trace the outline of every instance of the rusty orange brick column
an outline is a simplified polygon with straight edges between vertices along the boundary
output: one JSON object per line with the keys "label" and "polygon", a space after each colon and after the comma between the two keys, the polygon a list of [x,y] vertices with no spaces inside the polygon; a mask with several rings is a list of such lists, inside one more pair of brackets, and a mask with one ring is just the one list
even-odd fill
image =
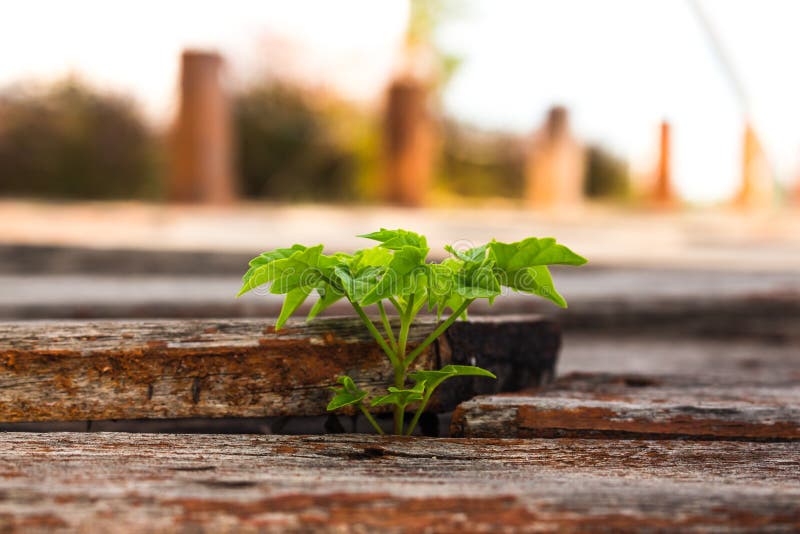
{"label": "rusty orange brick column", "polygon": [[660,133],[659,154],[656,172],[655,186],[653,192],[653,199],[657,205],[665,207],[671,206],[675,204],[675,199],[672,186],[671,165],[671,125],[666,121],[662,121],[660,125]]}
{"label": "rusty orange brick column", "polygon": [[583,148],[573,137],[569,130],[567,109],[561,107],[554,107],[550,111],[543,127],[535,134],[528,151],[525,174],[526,178],[525,199],[528,206],[536,208],[562,208],[577,207],[582,204],[583,197],[585,166],[585,154]]}
{"label": "rusty orange brick column", "polygon": [[393,204],[412,206],[424,205],[432,184],[435,135],[435,127],[434,120],[428,106],[428,89],[422,82],[412,78],[401,78],[393,82],[388,89],[384,121],[384,161],[385,165],[383,191],[384,200]]}
{"label": "rusty orange brick column", "polygon": [[218,54],[212,52],[184,51],[181,60],[180,103],[174,131],[171,173],[167,197],[172,201],[198,203],[227,203],[235,198],[235,184],[232,160],[232,139],[229,101],[221,80],[224,59]]}
{"label": "rusty orange brick column", "polygon": [[747,208],[762,208],[771,207],[773,200],[773,186],[771,173],[767,160],[757,136],[750,123],[746,123],[743,139],[742,156],[742,169],[741,186],[735,202],[737,206]]}

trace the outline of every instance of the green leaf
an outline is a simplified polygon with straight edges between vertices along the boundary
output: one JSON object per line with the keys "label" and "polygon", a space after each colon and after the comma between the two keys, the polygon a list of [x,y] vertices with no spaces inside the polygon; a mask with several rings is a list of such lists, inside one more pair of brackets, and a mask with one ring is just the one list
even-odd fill
{"label": "green leaf", "polygon": [[439,264],[427,264],[426,267],[428,271],[428,310],[437,309],[439,315],[441,315],[441,310],[454,290],[455,286],[454,272],[445,265]]}
{"label": "green leaf", "polygon": [[246,278],[239,293],[241,295],[260,285],[272,282],[271,293],[285,293],[301,285],[308,286],[314,286],[320,275],[319,267],[322,245],[309,248],[299,248],[286,257],[270,260],[266,259],[250,269],[246,274]]}
{"label": "green leaf", "polygon": [[554,238],[535,238],[531,237],[515,243],[505,243],[494,241],[488,244],[496,262],[497,266],[508,271],[513,271],[534,266],[559,264],[579,266],[584,264],[588,261],[565,246],[558,244]]}
{"label": "green leaf", "polygon": [[494,260],[501,284],[517,291],[535,294],[551,301],[562,308],[567,306],[566,300],[556,290],[549,270],[546,265],[556,264],[579,265],[586,263],[586,259],[576,254],[566,247],[557,243],[553,238],[528,238],[519,242],[511,243],[505,243],[494,241],[489,243],[490,255]]}
{"label": "green leaf", "polygon": [[[444,309],[449,309],[454,312],[460,309],[466,299],[460,295],[453,293],[447,300],[445,304]],[[463,320],[467,320],[467,310],[465,309],[460,318]],[[441,311],[440,309],[438,314],[437,312],[437,319],[441,319]]]}
{"label": "green leaf", "polygon": [[349,265],[354,272],[358,272],[365,267],[388,267],[393,257],[392,252],[388,249],[381,246],[377,246],[371,248],[359,250],[353,256]]}
{"label": "green leaf", "polygon": [[535,294],[551,301],[562,308],[567,308],[567,303],[563,296],[559,294],[554,285],[550,271],[546,266],[536,266],[521,270],[516,273],[513,281],[508,286],[518,291]]}
{"label": "green leaf", "polygon": [[413,284],[414,288],[414,303],[413,310],[410,317],[415,317],[421,308],[422,309],[425,305],[427,300],[428,288],[428,280],[427,271],[423,268],[419,268],[414,271],[414,280]]}
{"label": "green leaf", "polygon": [[323,276],[322,269],[330,268],[333,260],[329,257],[321,257],[322,244],[302,251],[297,251],[287,258],[274,261],[264,267],[264,278],[271,278],[272,285],[269,292],[276,294],[283,294],[299,287],[315,287]]}
{"label": "green leaf", "polygon": [[449,252],[454,256],[459,259],[466,262],[482,262],[485,258],[488,244],[462,251],[459,251],[449,245],[445,245],[445,250]]}
{"label": "green leaf", "polygon": [[380,300],[392,297],[409,295],[417,290],[420,282],[419,275],[425,273],[424,261],[426,252],[414,246],[403,246],[394,253],[391,261],[378,282],[372,290],[359,300],[360,304],[365,305],[374,304]]}
{"label": "green leaf", "polygon": [[440,370],[454,374],[452,376],[483,376],[496,379],[497,377],[491,372],[485,369],[476,366],[458,365],[447,365]]}
{"label": "green leaf", "polygon": [[444,247],[455,257],[444,260],[441,265],[447,264],[451,268],[457,267],[454,273],[455,286],[451,295],[438,294],[438,302],[442,303],[452,299],[452,295],[459,295],[457,300],[487,298],[492,302],[501,292],[500,283],[494,271],[494,261],[487,257],[488,244],[463,251],[459,251],[450,246]]}
{"label": "green leaf", "polygon": [[372,401],[371,406],[376,406],[388,404],[396,405],[405,408],[409,403],[422,400],[425,387],[425,381],[420,381],[415,384],[413,388],[407,389],[403,389],[392,386],[388,388],[389,394],[378,398]]}
{"label": "green leaf", "polygon": [[417,383],[424,383],[427,391],[430,392],[440,385],[446,379],[457,376],[483,376],[497,379],[495,375],[489,371],[476,366],[452,365],[448,365],[437,371],[419,371],[409,374],[409,377]]}
{"label": "green leaf", "polygon": [[501,293],[500,283],[493,269],[493,262],[489,261],[485,261],[478,265],[465,264],[464,268],[456,277],[456,285],[455,292],[465,299],[486,298],[492,299]]}
{"label": "green leaf", "polygon": [[320,313],[345,296],[343,292],[332,286],[323,280],[317,288],[317,293],[319,294],[319,298],[311,309],[306,319],[308,322],[314,318]]}
{"label": "green leaf", "polygon": [[431,370],[429,371],[418,371],[408,374],[409,378],[413,380],[417,383],[425,383],[427,391],[432,391],[448,378],[455,376],[453,373],[442,370]]}
{"label": "green leaf", "polygon": [[337,381],[342,386],[329,388],[336,394],[327,406],[326,410],[331,411],[350,405],[360,403],[367,395],[368,393],[358,388],[349,376],[340,376]]}
{"label": "green leaf", "polygon": [[404,246],[395,252],[388,267],[394,271],[401,275],[409,274],[420,266],[424,264],[425,256],[425,252],[418,247],[410,246]]}
{"label": "green leaf", "polygon": [[341,283],[345,293],[353,301],[359,302],[378,285],[381,274],[387,269],[384,267],[369,266],[364,268],[355,276],[352,275],[350,269],[345,266],[341,265],[334,268],[334,273],[338,278]]}
{"label": "green leaf", "polygon": [[308,247],[296,244],[289,248],[279,248],[272,251],[262,253],[251,260],[250,260],[249,264],[251,267],[255,267],[269,263],[276,260],[288,257],[295,252],[304,250]]}
{"label": "green leaf", "polygon": [[428,272],[428,307],[430,311],[436,310],[437,320],[441,319],[442,314],[448,309],[454,311],[461,307],[465,299],[462,295],[456,292],[458,285],[459,272],[464,269],[465,264],[461,259],[447,258],[440,264],[427,264]]}
{"label": "green leaf", "polygon": [[288,292],[284,300],[281,311],[275,325],[275,329],[276,331],[281,329],[288,319],[302,304],[311,292],[313,288],[299,287]]}
{"label": "green leaf", "polygon": [[279,248],[272,251],[262,253],[249,261],[249,268],[242,279],[243,285],[237,297],[262,284],[251,281],[253,277],[257,272],[261,273],[266,266],[271,263],[280,259],[284,259],[296,252],[306,250],[306,246],[296,244],[289,248]]}
{"label": "green leaf", "polygon": [[399,250],[406,246],[410,246],[421,249],[427,249],[427,241],[425,237],[416,233],[401,229],[391,230],[381,228],[379,231],[368,234],[358,235],[361,237],[381,242],[381,246],[388,249]]}

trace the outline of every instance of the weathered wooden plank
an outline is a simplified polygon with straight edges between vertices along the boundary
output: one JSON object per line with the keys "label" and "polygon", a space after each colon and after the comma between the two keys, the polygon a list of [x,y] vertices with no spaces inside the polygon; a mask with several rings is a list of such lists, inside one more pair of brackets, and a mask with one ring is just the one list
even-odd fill
{"label": "weathered wooden plank", "polygon": [[777,441],[800,441],[800,386],[789,376],[785,382],[766,384],[712,380],[686,376],[649,378],[635,375],[571,374],[544,390],[525,393],[505,394],[477,397],[460,405],[452,416],[451,435],[473,437],[553,437],[667,439],[723,439]]}
{"label": "weathered wooden plank", "polygon": [[[49,322],[0,323],[0,422],[201,417],[250,417],[324,414],[336,376],[346,373],[371,392],[390,383],[391,369],[385,357],[357,318],[322,319],[311,323],[294,322],[276,334],[271,321],[253,320]],[[460,324],[419,356],[419,366],[433,369],[449,363],[477,363],[500,371],[500,380],[452,379],[456,387],[432,403],[431,410],[450,410],[459,402],[480,392],[514,390],[552,377],[560,338],[558,326],[534,315],[479,319]],[[435,320],[421,321],[410,330],[410,345],[418,343],[435,328]],[[482,336],[493,336],[491,342],[481,341]]]}
{"label": "weathered wooden plank", "polygon": [[384,438],[361,435],[293,437],[279,436],[208,435],[44,434],[9,433],[0,436],[0,519],[5,532],[54,531],[147,532],[158,531],[220,531],[305,532],[312,530],[343,532],[387,532],[674,531],[754,531],[791,532],[800,528],[800,443],[784,443],[580,440],[508,440]]}
{"label": "weathered wooden plank", "polygon": [[593,373],[630,373],[641,374],[656,378],[663,375],[678,375],[699,376],[722,383],[741,382],[745,379],[750,384],[784,383],[793,380],[800,383],[800,343],[769,342],[756,338],[740,339],[736,338],[718,339],[684,337],[671,333],[659,336],[586,334],[570,331],[564,335],[567,341],[559,356],[558,370],[561,375],[574,372]]}
{"label": "weathered wooden plank", "polygon": [[[240,286],[241,270],[251,255],[168,251],[114,250],[83,250],[0,245],[0,320],[57,319],[277,317],[281,306],[282,296],[248,294],[239,299],[232,298]],[[666,331],[679,337],[751,338],[797,343],[800,335],[800,269],[769,272],[710,269],[645,268],[591,265],[576,269],[556,269],[557,283],[570,302],[569,309],[558,309],[546,301],[521,294],[506,295],[490,307],[484,302],[475,302],[473,312],[483,314],[544,314],[556,317],[566,329],[608,336],[608,333],[663,336]],[[352,313],[349,304],[341,301],[326,312],[338,315]],[[308,310],[313,304],[313,296],[301,309]]]}

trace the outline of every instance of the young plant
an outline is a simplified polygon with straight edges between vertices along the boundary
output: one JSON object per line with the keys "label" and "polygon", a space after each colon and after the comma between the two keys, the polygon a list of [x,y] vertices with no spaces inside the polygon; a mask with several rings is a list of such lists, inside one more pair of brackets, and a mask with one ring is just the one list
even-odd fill
{"label": "young plant", "polygon": [[[351,253],[322,254],[323,244],[312,247],[296,245],[263,253],[250,261],[239,296],[263,284],[271,284],[270,293],[286,295],[275,327],[277,331],[314,291],[318,296],[306,319],[310,320],[340,299],[347,299],[388,358],[394,370],[394,383],[385,395],[372,400],[369,406],[392,405],[394,410],[394,433],[411,435],[434,391],[443,381],[456,376],[482,376],[496,378],[490,371],[474,366],[448,365],[439,370],[408,372],[417,357],[459,318],[465,318],[468,307],[478,299],[487,299],[491,305],[504,288],[540,296],[566,308],[566,300],[555,290],[548,266],[553,264],[582,265],[587,260],[551,238],[529,238],[513,243],[492,242],[463,251],[444,247],[452,255],[440,263],[426,261],[429,250],[425,237],[410,231],[383,229],[360,237],[377,241],[379,245]],[[330,411],[352,405],[362,412],[378,433],[384,433],[367,408],[367,392],[360,389],[349,376],[338,377],[339,387],[330,388],[336,393],[326,409]],[[447,309],[449,314],[428,337],[411,349],[408,345],[409,330],[417,315],[425,307],[440,319]],[[391,305],[399,316],[399,327],[393,328],[386,310]],[[417,406],[409,425],[404,422],[406,408],[415,402]],[[371,320],[364,308],[375,305],[380,320]]]}

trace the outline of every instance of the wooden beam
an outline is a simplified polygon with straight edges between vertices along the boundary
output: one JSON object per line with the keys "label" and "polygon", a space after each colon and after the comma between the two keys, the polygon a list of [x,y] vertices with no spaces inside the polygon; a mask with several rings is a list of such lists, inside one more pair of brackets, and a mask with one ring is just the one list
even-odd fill
{"label": "wooden beam", "polygon": [[308,436],[101,434],[48,434],[0,433],[0,519],[6,532],[41,530],[124,532],[180,531],[347,532],[389,531],[393,532],[676,531],[797,531],[800,527],[800,484],[797,471],[800,451],[798,443],[697,442],[672,441],[415,439],[368,436]]}
{"label": "wooden beam", "polygon": [[[350,374],[362,388],[374,393],[390,384],[391,369],[386,358],[357,318],[330,318],[307,323],[295,321],[277,333],[269,320],[242,320],[50,322],[0,323],[0,422],[216,417],[245,417],[323,415],[331,394],[328,389],[340,374]],[[482,365],[498,372],[499,380],[459,378],[430,405],[433,411],[450,411],[460,402],[477,394],[517,389],[551,379],[560,341],[559,329],[553,322],[534,316],[507,316],[460,323],[421,354],[417,366],[432,369],[451,363]],[[417,322],[409,333],[412,347],[432,332],[437,323],[431,319]]]}
{"label": "wooden beam", "polygon": [[461,404],[453,415],[450,435],[472,437],[544,437],[715,440],[722,439],[764,441],[800,441],[800,390],[795,379],[789,377],[782,383],[750,385],[746,383],[719,384],[716,380],[705,381],[692,377],[667,377],[649,378],[635,375],[573,374],[561,379],[550,388],[525,394],[506,394],[478,397]]}

